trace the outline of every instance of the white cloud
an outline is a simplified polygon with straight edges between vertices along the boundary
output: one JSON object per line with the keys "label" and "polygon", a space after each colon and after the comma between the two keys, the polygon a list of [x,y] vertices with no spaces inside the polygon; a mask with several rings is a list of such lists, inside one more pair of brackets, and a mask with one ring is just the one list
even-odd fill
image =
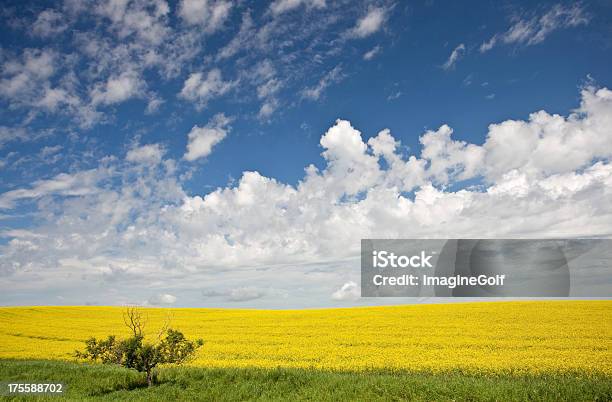
{"label": "white cloud", "polygon": [[363,59],[366,60],[371,60],[379,54],[381,50],[381,47],[378,45],[373,48],[365,53],[364,52]]}
{"label": "white cloud", "polygon": [[358,285],[354,281],[349,281],[343,285],[340,289],[336,290],[331,296],[332,299],[338,301],[354,301],[360,298],[360,293]]}
{"label": "white cloud", "polygon": [[280,104],[277,94],[282,88],[285,83],[277,77],[277,70],[270,59],[265,59],[255,65],[253,69],[245,73],[246,79],[256,86],[257,98],[263,101],[258,114],[259,119],[263,121],[269,120],[273,113],[279,108]]}
{"label": "white cloud", "polygon": [[66,197],[78,196],[82,196],[94,193],[99,190],[97,186],[98,182],[106,177],[107,170],[92,169],[92,170],[83,171],[73,174],[60,173],[51,179],[41,180],[37,180],[30,188],[11,190],[0,195],[0,208],[13,208],[15,203],[20,200],[29,199],[36,199],[51,195],[58,195]]}
{"label": "white cloud", "polygon": [[165,293],[161,293],[163,294],[157,294],[151,297],[148,301],[149,304],[157,306],[160,305],[170,305],[175,304],[176,300],[177,302],[177,297],[173,295]]}
{"label": "white cloud", "polygon": [[32,34],[45,38],[57,35],[63,32],[68,28],[68,24],[66,22],[66,17],[57,11],[51,9],[47,9],[39,13],[36,20],[32,25]]}
{"label": "white cloud", "polygon": [[[344,74],[340,67],[330,70],[320,68],[328,64],[342,51],[342,45],[348,38],[348,32],[343,27],[355,17],[355,12],[346,13],[346,4],[327,2],[323,10],[323,3],[313,3],[306,1],[273,2],[263,17],[247,9],[242,15],[242,20],[238,32],[234,32],[229,41],[207,60],[218,62],[234,57],[236,62],[243,66],[235,79],[233,88],[248,99],[252,99],[254,89],[261,102],[256,114],[261,122],[269,121],[278,111],[296,106],[295,102],[288,103],[280,92],[292,91],[305,99],[317,100],[322,97],[326,89],[343,78]],[[264,79],[257,69],[265,67],[272,74]],[[300,44],[309,43],[313,45],[312,49],[305,52]],[[299,84],[308,81],[309,87],[296,88]],[[338,37],[339,26],[343,33]],[[225,68],[222,75],[227,79]]]}
{"label": "white cloud", "polygon": [[161,162],[162,158],[165,153],[165,149],[159,144],[148,144],[146,145],[134,147],[127,152],[126,157],[126,161],[146,165],[155,165]]}
{"label": "white cloud", "polygon": [[29,105],[35,102],[41,90],[45,86],[49,86],[49,79],[56,71],[56,60],[57,56],[54,52],[49,50],[25,49],[20,57],[13,58],[4,62],[1,69],[0,90],[0,95],[17,104],[25,104]]}
{"label": "white cloud", "polygon": [[47,158],[52,156],[56,154],[64,148],[60,145],[55,145],[57,146],[45,146],[40,152],[40,156],[43,158]]}
{"label": "white cloud", "polygon": [[453,131],[448,125],[443,125],[436,131],[428,131],[419,139],[423,147],[421,154],[422,158],[429,161],[428,173],[430,178],[441,183],[447,183],[452,180],[461,180],[471,178],[477,175],[480,171],[485,153],[482,147],[461,141],[456,141],[451,138]]}
{"label": "white cloud", "polygon": [[348,33],[349,37],[358,38],[364,38],[378,32],[384,25],[387,19],[388,9],[381,7],[370,7],[365,15],[358,20],[354,28],[351,29]]}
{"label": "white cloud", "polygon": [[[337,285],[358,274],[360,238],[456,238],[609,236],[612,225],[612,169],[611,160],[612,90],[584,88],[580,106],[566,117],[538,111],[525,120],[509,120],[490,125],[483,145],[454,140],[451,127],[444,125],[421,136],[422,152],[406,155],[401,143],[388,129],[366,140],[347,120],[337,120],[321,138],[323,167],[307,166],[304,177],[294,186],[253,171],[244,172],[236,183],[202,194],[186,194],[169,159],[147,169],[140,169],[138,164],[116,158],[103,161],[97,169],[59,175],[0,195],[0,206],[5,209],[36,199],[37,223],[23,232],[4,233],[8,240],[0,246],[0,280],[5,288],[31,292],[65,288],[67,281],[95,293],[110,288],[95,281],[113,281],[113,300],[118,303],[136,292],[158,293],[160,289],[200,290],[203,283],[220,283],[227,289],[256,288],[236,291],[236,300],[261,294],[260,290],[273,287],[287,290],[292,297],[328,299]],[[480,186],[464,188],[457,181],[473,178]],[[337,295],[356,294],[355,286],[347,286]],[[142,289],[142,278],[147,278],[147,289]],[[87,278],[80,280],[73,273],[79,272]]]}
{"label": "white cloud", "polygon": [[242,18],[242,20],[239,31],[226,46],[221,49],[216,56],[217,60],[222,60],[233,56],[241,50],[246,47],[247,43],[256,35],[254,23],[252,18],[249,12],[244,12]]}
{"label": "white cloud", "polygon": [[301,93],[302,97],[307,99],[314,100],[318,100],[323,94],[326,89],[331,85],[340,81],[345,77],[340,66],[336,66],[335,68],[331,70],[323,76],[315,86],[303,89]]}
{"label": "white cloud", "polygon": [[258,98],[262,99],[263,98],[267,98],[275,94],[279,91],[283,84],[276,78],[272,78],[257,87],[257,92]]}
{"label": "white cloud", "polygon": [[0,126],[0,149],[3,148],[5,144],[15,141],[27,141],[30,139],[30,135],[26,129],[22,127],[14,127]]}
{"label": "white cloud", "polygon": [[[82,128],[90,128],[100,121],[108,121],[107,116],[113,109],[103,111],[97,110],[105,105],[114,105],[135,97],[143,99],[148,98],[146,113],[153,113],[164,100],[146,93],[147,85],[145,80],[158,75],[164,80],[175,77],[202,51],[202,39],[205,29],[201,26],[186,27],[169,24],[170,7],[165,0],[140,0],[120,1],[107,0],[101,1],[66,2],[60,11],[49,9],[40,11],[28,32],[47,41],[62,33],[63,47],[58,47],[46,42],[40,49],[24,49],[20,55],[7,52],[3,53],[0,80],[0,97],[9,101],[12,108],[27,111],[31,120],[57,113],[59,119],[69,115],[71,122]],[[211,18],[211,27],[216,26],[223,17],[221,2],[215,2]],[[66,29],[73,24],[78,24],[79,29]]]}
{"label": "white cloud", "polygon": [[207,289],[202,291],[202,296],[208,299],[215,298],[221,298],[225,301],[241,303],[247,302],[251,302],[255,300],[266,298],[278,299],[278,297],[286,297],[286,292],[281,290],[270,288],[265,288],[253,286],[239,286],[230,288],[218,290],[216,289]]}
{"label": "white cloud", "polygon": [[[177,76],[186,65],[201,52],[204,32],[201,26],[185,27],[169,23],[170,7],[165,0],[95,1],[86,0],[81,2],[66,2],[61,10],[43,9],[36,17],[27,33],[41,38],[45,42],[40,49],[23,49],[21,54],[3,52],[0,79],[0,96],[10,102],[10,107],[28,112],[30,119],[35,120],[42,116],[49,117],[55,113],[60,120],[67,116],[81,128],[90,128],[100,121],[108,121],[107,116],[112,110],[98,111],[103,105],[114,105],[135,97],[143,99],[148,98],[147,113],[153,113],[163,100],[146,94],[147,84],[145,80],[152,76],[166,80]],[[60,48],[48,42],[61,33],[63,44]],[[213,26],[222,16],[221,9],[215,8],[212,18]],[[80,29],[67,29],[76,24]]]}
{"label": "white cloud", "polygon": [[448,70],[453,69],[458,60],[462,58],[464,55],[466,50],[465,46],[462,42],[452,51],[448,59],[442,66],[443,70]]}
{"label": "white cloud", "polygon": [[530,115],[529,121],[520,121],[510,120],[490,125],[486,142],[483,146],[486,151],[485,171],[488,178],[497,179],[506,172],[517,169],[531,176],[547,175],[567,172],[579,169],[600,158],[610,158],[612,151],[608,145],[612,139],[612,133],[606,127],[612,123],[612,116],[607,112],[612,102],[612,91],[605,89],[586,89],[582,90],[582,99],[580,107],[566,118],[541,111]]}
{"label": "white cloud", "polygon": [[266,294],[265,292],[259,289],[252,287],[239,287],[241,288],[231,289],[228,295],[228,300],[237,302],[254,300],[265,296]]}
{"label": "white cloud", "polygon": [[167,25],[167,16],[170,11],[168,3],[164,0],[136,0],[132,1],[120,0],[110,0],[104,2],[94,3],[92,11],[99,15],[109,19],[111,23],[111,28],[119,38],[124,39],[134,34],[141,40],[150,44],[161,44],[168,35],[170,31]]}
{"label": "white cloud", "polygon": [[154,95],[150,97],[146,107],[145,112],[147,114],[153,114],[157,112],[161,106],[162,105],[163,105],[165,101],[157,96],[158,95]]}
{"label": "white cloud", "polygon": [[60,106],[64,106],[77,107],[80,103],[80,99],[72,95],[62,88],[55,88],[45,87],[42,96],[36,104],[37,106],[52,112],[57,111]]}
{"label": "white cloud", "polygon": [[295,9],[304,4],[311,8],[323,8],[327,5],[325,0],[275,0],[270,6],[270,10],[274,15],[278,15]]}
{"label": "white cloud", "polygon": [[93,106],[94,105],[102,104],[109,105],[123,102],[131,98],[141,94],[145,84],[135,73],[129,72],[116,76],[110,77],[105,83],[101,83],[95,86],[90,95]]}
{"label": "white cloud", "polygon": [[175,78],[185,65],[196,56],[201,49],[201,37],[204,31],[195,27],[191,30],[173,29],[169,23],[168,16],[170,12],[168,4],[162,0],[134,0],[127,2],[119,1],[94,2],[81,13],[83,19],[95,18],[102,30],[92,29],[73,32],[73,45],[91,64],[95,72],[94,77],[116,75],[120,72],[131,71],[139,73],[147,69],[156,69],[164,79]]}
{"label": "white cloud", "polygon": [[188,139],[187,150],[184,156],[184,159],[191,161],[207,156],[212,152],[212,148],[226,137],[230,129],[229,125],[230,119],[223,114],[216,114],[206,126],[202,127],[195,125],[188,134]]}
{"label": "white cloud", "polygon": [[397,99],[401,97],[402,96],[402,92],[400,91],[396,91],[398,92],[391,93],[391,94],[387,96],[387,101],[392,101]]}
{"label": "white cloud", "polygon": [[197,101],[201,107],[205,106],[208,101],[213,98],[225,94],[232,88],[235,83],[230,81],[223,81],[221,71],[217,68],[214,69],[210,70],[203,80],[203,73],[192,73],[185,82],[179,96],[190,101]]}
{"label": "white cloud", "polygon": [[[304,98],[317,100],[337,77],[321,67],[330,64],[342,50],[341,44],[348,38],[347,28],[360,38],[383,28],[392,7],[380,6],[346,11],[346,4],[313,0],[285,0],[272,2],[264,13],[256,13],[242,2],[226,0],[185,0],[174,2],[163,0],[66,0],[60,8],[40,8],[30,21],[32,27],[26,27],[25,18],[18,29],[37,37],[35,43],[41,49],[5,49],[0,58],[0,97],[12,109],[39,123],[44,119],[66,126],[68,130],[89,129],[100,123],[113,123],[120,104],[137,99],[147,114],[155,113],[162,104],[172,100],[163,98],[157,87],[172,87],[177,79],[184,83],[179,97],[196,102],[198,108],[204,107],[208,101],[233,89],[240,91],[240,99],[252,100],[255,92],[260,106],[254,112],[263,122],[271,119],[279,110],[296,105],[285,100],[279,91],[292,91],[301,95],[300,83],[308,82],[313,86],[303,91]],[[249,75],[253,67],[266,58],[275,68],[275,75],[263,81],[251,82]],[[242,23],[239,28],[228,23],[238,8],[242,14]],[[236,62],[221,70],[215,68],[218,62],[240,55]],[[226,32],[211,42],[208,35],[221,29],[228,24]],[[311,43],[316,52],[304,52],[300,44]],[[54,46],[53,39],[61,39],[63,46]],[[374,47],[366,58],[372,57],[378,49]]]}
{"label": "white cloud", "polygon": [[589,23],[590,18],[580,3],[569,6],[565,6],[558,3],[541,16],[537,16],[530,18],[518,18],[506,32],[500,34],[496,34],[487,41],[483,42],[480,47],[480,52],[487,52],[499,43],[508,44],[520,44],[528,46],[538,44],[545,40],[548,35],[557,30],[574,27],[581,25],[585,25]]}
{"label": "white cloud", "polygon": [[[55,133],[55,129],[37,129],[39,130],[28,129],[20,125],[15,127],[5,126],[0,126],[0,150],[7,144],[13,142],[31,142],[46,138],[52,137]],[[13,153],[9,153],[10,156]]]}
{"label": "white cloud", "polygon": [[279,104],[278,100],[274,99],[275,98],[270,98],[263,103],[258,113],[258,117],[263,120],[269,119],[272,115],[278,108]]}
{"label": "white cloud", "polygon": [[490,50],[494,47],[497,42],[498,37],[496,35],[492,37],[487,41],[483,42],[479,48],[480,52],[482,53],[486,52]]}
{"label": "white cloud", "polygon": [[199,25],[205,32],[210,33],[214,32],[221,28],[223,24],[229,15],[233,5],[232,1],[219,0],[215,1],[203,0],[181,0],[178,13],[181,18],[189,25]]}

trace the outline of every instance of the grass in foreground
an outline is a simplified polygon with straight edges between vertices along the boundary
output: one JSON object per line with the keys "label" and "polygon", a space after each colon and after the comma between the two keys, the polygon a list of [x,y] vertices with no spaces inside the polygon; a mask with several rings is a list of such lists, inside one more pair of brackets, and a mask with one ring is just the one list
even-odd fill
{"label": "grass in foreground", "polygon": [[[53,361],[34,361],[0,360],[0,381],[31,382],[63,382],[67,384],[67,394],[63,397],[53,396],[40,398],[36,400],[116,400],[147,401],[188,400],[221,401],[254,400],[406,400],[532,401],[607,401],[612,400],[612,378],[598,375],[561,374],[551,375],[478,375],[455,372],[440,374],[371,371],[357,372],[338,372],[297,369],[227,368],[167,368],[160,371],[158,386],[147,388],[142,373],[114,366],[83,364]],[[13,398],[18,401],[28,398]]]}

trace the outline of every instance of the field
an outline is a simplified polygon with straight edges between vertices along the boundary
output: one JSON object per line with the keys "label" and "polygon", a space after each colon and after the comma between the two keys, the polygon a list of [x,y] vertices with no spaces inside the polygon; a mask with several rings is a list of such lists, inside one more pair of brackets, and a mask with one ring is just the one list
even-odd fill
{"label": "field", "polygon": [[[206,341],[192,365],[205,367],[277,367],[308,368],[357,371],[367,369],[406,369],[414,371],[519,372],[535,373],[576,371],[612,375],[612,301],[540,301],[534,302],[505,302],[421,305],[390,307],[281,311],[196,309],[173,309],[172,325],[191,337],[200,337]],[[128,335],[122,320],[122,309],[117,307],[0,307],[0,358],[73,360],[74,350],[83,348],[83,341],[91,336],[104,337],[110,334]],[[168,310],[147,308],[149,334],[155,335],[162,323]]]}
{"label": "field", "polygon": [[[231,400],[240,400],[256,394],[263,399],[279,398],[292,388],[293,399],[360,399],[359,394],[371,399],[578,400],[612,400],[612,301],[526,301],[515,302],[467,303],[386,307],[282,311],[211,309],[172,309],[172,326],[184,332],[187,337],[204,339],[205,343],[189,367],[161,369],[159,391],[168,399],[181,392],[198,394],[202,400],[218,400],[223,393]],[[115,367],[84,365],[74,360],[74,350],[83,348],[83,341],[92,336],[129,335],[122,319],[122,307],[2,307],[0,311],[0,380],[74,379],[78,384],[70,391],[73,397],[114,398],[152,399],[151,390],[143,389],[143,377],[132,371]],[[170,309],[146,309],[148,334],[155,335]]]}

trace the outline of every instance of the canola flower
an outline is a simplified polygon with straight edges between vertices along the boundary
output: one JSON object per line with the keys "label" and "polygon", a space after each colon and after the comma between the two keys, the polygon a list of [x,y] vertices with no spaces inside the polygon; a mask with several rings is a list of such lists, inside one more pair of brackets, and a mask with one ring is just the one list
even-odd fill
{"label": "canola flower", "polygon": [[[576,372],[612,375],[612,301],[523,301],[519,302],[493,302],[308,310],[172,309],[172,327],[179,329],[188,337],[204,339],[205,344],[191,364],[195,366],[219,367],[292,367],[339,370],[398,369],[438,372],[452,370],[485,373],[553,373]],[[129,334],[122,321],[122,307],[2,307],[0,311],[0,358],[56,359],[73,360],[74,349],[83,349],[83,341],[91,336],[104,337],[110,334],[125,336]],[[165,319],[168,309],[148,308],[143,310],[148,317],[146,332],[154,336]]]}

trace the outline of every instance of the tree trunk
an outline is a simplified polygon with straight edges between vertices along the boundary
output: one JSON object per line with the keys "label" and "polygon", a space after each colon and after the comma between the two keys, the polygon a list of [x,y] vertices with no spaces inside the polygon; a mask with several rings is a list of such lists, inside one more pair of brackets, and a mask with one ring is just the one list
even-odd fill
{"label": "tree trunk", "polygon": [[152,385],[152,370],[150,369],[149,368],[146,372],[146,376],[148,387],[151,387]]}

